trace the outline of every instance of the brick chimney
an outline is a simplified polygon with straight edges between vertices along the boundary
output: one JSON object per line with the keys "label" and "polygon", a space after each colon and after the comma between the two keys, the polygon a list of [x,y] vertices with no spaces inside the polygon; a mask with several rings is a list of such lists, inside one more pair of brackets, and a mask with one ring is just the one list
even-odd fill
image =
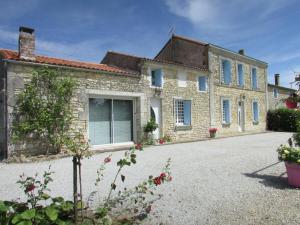
{"label": "brick chimney", "polygon": [[280,85],[280,74],[276,74],[274,75],[275,81],[275,85],[278,86]]}
{"label": "brick chimney", "polygon": [[244,49],[240,49],[238,52],[239,54],[244,55],[245,53]]}
{"label": "brick chimney", "polygon": [[36,59],[35,58],[35,40],[34,29],[26,27],[20,27],[19,30],[19,57],[23,59],[32,60]]}

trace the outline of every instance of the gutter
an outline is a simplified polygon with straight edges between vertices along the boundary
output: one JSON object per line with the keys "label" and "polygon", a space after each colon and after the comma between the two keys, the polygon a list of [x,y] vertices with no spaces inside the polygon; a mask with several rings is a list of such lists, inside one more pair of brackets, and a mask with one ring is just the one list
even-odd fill
{"label": "gutter", "polygon": [[3,59],[4,62],[14,63],[17,64],[26,65],[37,66],[41,66],[45,65],[51,67],[55,67],[55,68],[59,67],[59,68],[76,70],[80,71],[91,72],[95,73],[95,72],[108,74],[111,75],[127,76],[137,78],[141,77],[138,75],[140,74],[133,75],[135,74],[126,73],[112,72],[103,70],[91,69],[81,68],[69,66],[59,65],[43,63],[38,63],[25,61],[13,60],[7,59]]}

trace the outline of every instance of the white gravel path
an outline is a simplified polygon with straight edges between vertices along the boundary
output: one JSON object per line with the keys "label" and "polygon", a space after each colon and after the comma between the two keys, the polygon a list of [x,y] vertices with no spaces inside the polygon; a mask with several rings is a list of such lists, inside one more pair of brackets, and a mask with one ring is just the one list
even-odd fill
{"label": "white gravel path", "polygon": [[[210,224],[215,225],[222,224],[235,225],[247,224],[251,225],[282,224],[291,225],[300,223],[300,190],[290,188],[287,184],[287,179],[285,173],[284,163],[278,163],[276,149],[280,144],[284,144],[291,135],[290,133],[265,133],[263,134],[249,135],[198,142],[150,147],[138,154],[138,164],[129,168],[125,171],[127,184],[131,186],[136,184],[151,174],[157,175],[167,159],[172,157],[172,173],[174,180],[169,184],[162,186],[158,191],[165,196],[154,204],[152,217],[145,224],[194,225]],[[21,173],[29,175],[46,170],[50,163],[55,172],[54,181],[51,188],[54,195],[62,195],[71,199],[72,187],[72,167],[71,158],[63,158],[56,161],[25,164],[8,164],[0,163],[0,199],[13,199],[23,196],[15,183]],[[108,153],[96,155],[83,161],[83,183],[85,197],[94,189],[94,184],[96,169]],[[117,161],[124,153],[115,151],[112,155],[113,162]],[[115,172],[115,166],[111,165],[106,169],[106,177]],[[109,180],[105,179],[103,185],[108,186]],[[103,191],[108,190],[104,186]]]}

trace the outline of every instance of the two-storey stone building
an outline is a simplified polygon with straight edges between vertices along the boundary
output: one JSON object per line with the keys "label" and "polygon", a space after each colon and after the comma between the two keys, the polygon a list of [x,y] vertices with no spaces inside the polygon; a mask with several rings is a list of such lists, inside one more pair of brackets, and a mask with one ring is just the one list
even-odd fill
{"label": "two-storey stone building", "polygon": [[17,94],[22,89],[26,87],[26,83],[30,82],[32,71],[39,67],[46,66],[60,70],[63,76],[72,76],[79,84],[73,100],[75,120],[73,126],[83,131],[90,141],[92,148],[102,150],[128,146],[143,139],[143,126],[153,117],[159,126],[154,133],[156,138],[169,135],[173,142],[180,142],[203,139],[209,137],[209,128],[218,128],[218,136],[234,135],[244,132],[263,132],[266,126],[267,96],[267,64],[256,59],[246,56],[242,52],[238,53],[207,43],[196,41],[173,35],[157,55],[152,59],[112,52],[108,52],[100,64],[74,61],[36,55],[34,29],[20,27],[19,51],[7,50],[0,50],[1,99],[0,104],[0,135],[1,155],[6,157],[14,153],[22,152],[41,153],[40,145],[36,143],[14,144],[11,140],[10,134]]}

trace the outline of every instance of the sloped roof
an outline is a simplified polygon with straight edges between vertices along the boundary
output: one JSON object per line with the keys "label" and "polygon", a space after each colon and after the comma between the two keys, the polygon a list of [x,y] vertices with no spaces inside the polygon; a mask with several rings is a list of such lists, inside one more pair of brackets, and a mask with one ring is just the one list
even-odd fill
{"label": "sloped roof", "polygon": [[137,73],[136,73],[119,68],[115,66],[111,66],[104,64],[91,63],[87,62],[69,60],[37,55],[36,54],[35,59],[26,59],[20,58],[18,52],[16,51],[5,49],[0,49],[0,59],[2,55],[2,58],[8,60],[20,61],[51,65],[64,66],[78,68],[95,70],[114,73],[128,75],[137,75]]}

